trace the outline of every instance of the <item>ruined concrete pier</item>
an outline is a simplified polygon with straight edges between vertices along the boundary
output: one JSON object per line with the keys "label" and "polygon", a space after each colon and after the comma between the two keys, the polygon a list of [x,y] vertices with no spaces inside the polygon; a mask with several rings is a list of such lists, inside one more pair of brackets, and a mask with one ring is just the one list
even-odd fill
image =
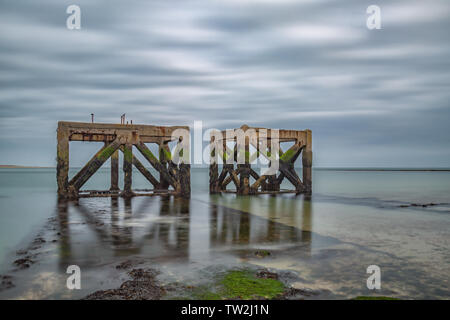
{"label": "ruined concrete pier", "polygon": [[[111,124],[68,122],[58,122],[57,137],[57,173],[58,197],[65,199],[75,199],[81,197],[112,196],[130,197],[140,195],[154,195],[168,194],[186,197],[190,197],[189,126],[173,126],[169,127],[145,125]],[[76,175],[69,180],[69,141],[103,142],[104,146],[98,151]],[[80,190],[92,175],[111,157],[111,185],[109,190]],[[132,169],[133,165],[149,181],[153,188],[142,190],[132,190]],[[134,146],[160,175],[159,180],[132,154]],[[119,149],[123,154],[124,183],[123,190],[119,190]],[[154,143],[158,145],[159,153],[159,158],[154,155],[145,143]],[[176,141],[177,144],[172,155],[169,146],[170,141]]]}
{"label": "ruined concrete pier", "polygon": [[[231,192],[242,195],[257,194],[300,193],[311,194],[312,184],[312,139],[311,130],[280,130],[261,128],[254,128],[244,125],[238,129],[219,131],[212,131],[210,144],[211,158],[209,173],[210,179],[209,188],[211,193]],[[269,169],[260,175],[250,166],[261,155],[267,159]],[[302,153],[302,180],[297,174],[293,164]],[[285,177],[294,187],[294,189],[281,189],[280,186]],[[285,153],[279,146],[283,143],[294,143]],[[226,189],[230,183],[234,184],[235,189]],[[223,164],[219,175],[219,161]],[[254,153],[250,153],[250,145],[254,149]]]}

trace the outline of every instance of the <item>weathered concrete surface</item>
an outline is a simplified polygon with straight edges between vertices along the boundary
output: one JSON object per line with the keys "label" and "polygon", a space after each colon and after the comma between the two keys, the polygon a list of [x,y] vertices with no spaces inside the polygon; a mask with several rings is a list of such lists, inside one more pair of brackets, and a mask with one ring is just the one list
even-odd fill
{"label": "weathered concrete surface", "polygon": [[[180,129],[189,132],[189,126],[177,126],[167,127],[163,126],[116,124],[88,123],[69,122],[62,121],[58,123],[57,138],[57,172],[58,194],[59,198],[77,198],[81,196],[115,196],[119,195],[118,175],[119,176],[118,150],[122,150],[123,156],[124,186],[120,196],[129,197],[142,194],[136,194],[132,189],[132,165],[136,167],[153,186],[146,195],[160,194],[164,193],[188,197],[190,196],[190,165],[181,161],[177,164],[173,159],[168,145],[169,141],[178,141],[177,152],[182,152],[190,147],[188,142],[181,145],[182,136],[178,137],[174,134]],[[69,169],[69,141],[104,142],[104,145],[88,163],[69,181],[68,175]],[[88,191],[81,191],[82,187],[89,179],[110,157],[111,159],[111,188],[107,191],[92,190]],[[133,145],[137,148],[155,169],[159,172],[161,178],[159,182],[142,163],[133,156]],[[145,143],[154,143],[159,145],[159,151],[160,158],[155,157]],[[185,154],[190,154],[188,149]],[[168,189],[171,185],[173,190]]]}
{"label": "weathered concrete surface", "polygon": [[[312,162],[312,139],[311,130],[277,130],[244,126],[238,129],[215,132],[211,132],[211,162],[209,172],[210,180],[209,187],[210,193],[233,192],[242,195],[265,193],[279,193],[283,192],[304,193],[310,193],[312,184],[311,172]],[[271,172],[261,176],[251,168],[252,161],[261,155],[269,160],[269,167],[275,159],[272,153],[279,154],[277,172]],[[303,173],[303,182],[296,172],[294,164],[302,153]],[[295,190],[281,190],[280,185],[285,178],[294,186]],[[284,142],[291,142],[295,143],[284,153],[279,144]],[[227,186],[232,182],[236,190],[227,190]],[[222,170],[219,175],[219,159],[223,160]],[[233,151],[226,143],[235,143]],[[255,153],[250,153],[250,146],[256,149]],[[256,180],[250,185],[250,177]],[[241,139],[239,144],[237,139]]]}
{"label": "weathered concrete surface", "polygon": [[110,190],[113,191],[118,191],[119,189],[119,154],[117,150],[112,154],[111,159],[111,186]]}

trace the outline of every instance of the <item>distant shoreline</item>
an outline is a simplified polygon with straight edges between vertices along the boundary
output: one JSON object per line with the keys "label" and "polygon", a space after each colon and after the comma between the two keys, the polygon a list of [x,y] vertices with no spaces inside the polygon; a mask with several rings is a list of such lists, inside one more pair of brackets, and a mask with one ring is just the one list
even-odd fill
{"label": "distant shoreline", "polygon": [[[327,167],[313,167],[313,170],[322,171],[350,171],[361,172],[365,171],[376,172],[450,172],[450,168],[345,168],[341,167],[337,168]],[[14,165],[0,165],[0,169],[56,169],[56,167],[46,166],[36,166]],[[200,167],[198,166],[194,166],[190,169],[207,169],[209,166],[204,166]],[[69,167],[72,169],[79,169],[82,167]],[[109,169],[109,167],[104,167],[104,169]]]}
{"label": "distant shoreline", "polygon": [[54,167],[38,166],[30,166],[14,165],[0,165],[0,168],[12,169],[23,168],[35,169],[42,168],[56,168]]}
{"label": "distant shoreline", "polygon": [[322,168],[318,167],[320,168],[313,168],[314,170],[325,171],[394,171],[413,172],[450,172],[450,168]]}

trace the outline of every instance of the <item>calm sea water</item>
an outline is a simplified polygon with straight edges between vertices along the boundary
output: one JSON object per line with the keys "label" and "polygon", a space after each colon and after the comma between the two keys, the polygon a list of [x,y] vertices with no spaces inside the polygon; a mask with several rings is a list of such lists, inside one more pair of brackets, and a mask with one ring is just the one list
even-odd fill
{"label": "calm sea water", "polygon": [[[233,266],[250,265],[292,272],[292,285],[320,292],[319,298],[348,298],[358,295],[373,294],[366,287],[366,267],[375,264],[382,269],[382,294],[406,298],[450,298],[449,282],[450,256],[450,172],[313,171],[313,194],[311,199],[293,195],[242,197],[231,195],[208,195],[208,169],[191,169],[192,198],[188,201],[155,197],[138,197],[130,201],[102,199],[83,199],[77,204],[57,205],[55,169],[0,169],[0,273],[12,275],[15,279],[16,288],[0,291],[0,298],[78,298],[98,289],[118,286],[123,279],[115,274],[115,264],[127,259],[142,259],[163,270],[160,281],[206,281],[217,271]],[[44,238],[46,243],[34,251],[35,264],[26,270],[16,271],[12,262],[19,258],[16,250],[30,247],[36,237]],[[65,268],[71,264],[81,265],[85,280],[82,290],[68,292],[65,288]],[[109,182],[109,170],[105,168],[96,173],[84,188],[88,189],[105,189]],[[133,188],[148,188],[145,179],[134,171]],[[256,257],[252,252],[262,249],[272,252],[270,257],[263,259]],[[424,208],[411,204],[435,204]]]}

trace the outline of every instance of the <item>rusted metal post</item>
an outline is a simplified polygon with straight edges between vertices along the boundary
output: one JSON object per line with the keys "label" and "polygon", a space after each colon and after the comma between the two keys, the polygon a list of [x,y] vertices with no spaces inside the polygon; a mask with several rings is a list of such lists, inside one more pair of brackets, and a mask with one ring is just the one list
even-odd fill
{"label": "rusted metal post", "polygon": [[304,188],[306,193],[311,193],[312,191],[312,135],[311,130],[305,130],[306,132],[306,146],[303,151],[302,154],[302,160],[303,170],[302,168],[303,176],[303,182]]}
{"label": "rusted metal post", "polygon": [[58,196],[61,198],[66,198],[68,195],[68,184],[69,162],[69,136],[68,132],[64,127],[62,123],[59,122],[57,132],[57,174]]}
{"label": "rusted metal post", "polygon": [[133,195],[132,188],[132,165],[133,159],[132,148],[132,144],[128,143],[125,143],[123,149],[123,155],[124,153],[123,160],[124,182],[124,188],[122,194],[122,196],[127,197],[129,197]]}
{"label": "rusted metal post", "polygon": [[111,158],[111,185],[110,190],[113,191],[118,191],[119,189],[118,181],[119,175],[119,153],[117,149],[112,155]]}

